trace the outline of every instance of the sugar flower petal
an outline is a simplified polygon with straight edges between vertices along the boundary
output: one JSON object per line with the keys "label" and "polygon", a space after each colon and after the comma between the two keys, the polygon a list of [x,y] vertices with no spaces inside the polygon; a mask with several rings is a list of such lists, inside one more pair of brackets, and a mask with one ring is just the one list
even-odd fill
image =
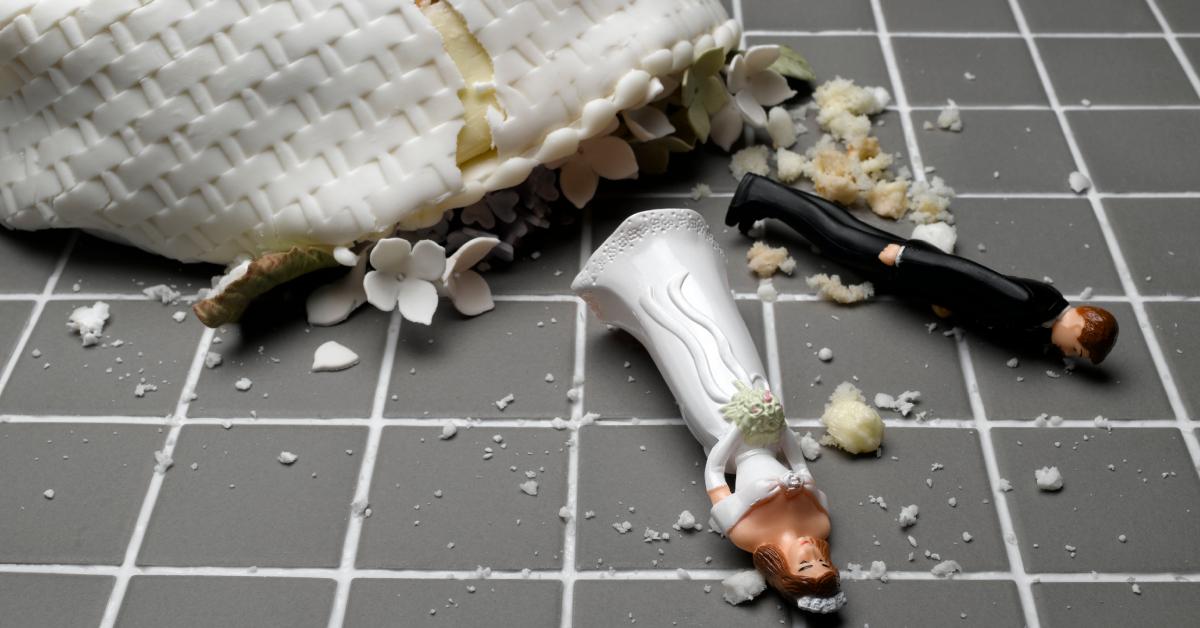
{"label": "sugar flower petal", "polygon": [[431,282],[420,279],[406,279],[393,283],[397,291],[397,299],[400,312],[404,319],[418,324],[429,325],[436,310],[438,302],[437,290]]}

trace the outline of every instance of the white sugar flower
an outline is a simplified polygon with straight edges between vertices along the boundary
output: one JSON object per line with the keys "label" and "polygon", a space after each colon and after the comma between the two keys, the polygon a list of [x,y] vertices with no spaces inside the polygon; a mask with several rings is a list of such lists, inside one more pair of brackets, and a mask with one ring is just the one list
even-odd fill
{"label": "white sugar flower", "polygon": [[661,109],[651,106],[647,106],[625,111],[621,114],[622,118],[632,135],[639,141],[646,142],[664,137],[675,132],[675,128]]}
{"label": "white sugar flower", "polygon": [[475,316],[491,310],[494,306],[490,289],[483,277],[477,272],[471,269],[495,248],[500,241],[493,237],[477,237],[465,243],[452,255],[446,261],[446,267],[441,279],[444,293],[449,297],[457,310],[465,316]]}
{"label": "white sugar flower", "polygon": [[409,321],[429,325],[438,303],[438,292],[435,283],[440,281],[447,264],[444,248],[431,240],[420,240],[415,246],[402,238],[390,238],[379,241],[370,254],[370,261],[374,269],[363,278],[367,301],[382,311],[391,311],[398,307],[402,316]]}
{"label": "white sugar flower", "polygon": [[637,178],[638,166],[634,152],[626,141],[610,135],[603,135],[583,141],[577,154],[569,159],[562,167],[560,175],[560,183],[563,194],[577,207],[581,208],[589,202],[594,195],[601,177],[612,180]]}
{"label": "white sugar flower", "polygon": [[741,134],[744,122],[759,129],[767,125],[767,114],[765,108],[780,104],[797,93],[789,87],[785,76],[771,67],[781,56],[781,47],[773,45],[752,46],[743,53],[735,54],[726,68],[726,86],[734,98],[713,116],[711,136],[716,143],[727,150]]}

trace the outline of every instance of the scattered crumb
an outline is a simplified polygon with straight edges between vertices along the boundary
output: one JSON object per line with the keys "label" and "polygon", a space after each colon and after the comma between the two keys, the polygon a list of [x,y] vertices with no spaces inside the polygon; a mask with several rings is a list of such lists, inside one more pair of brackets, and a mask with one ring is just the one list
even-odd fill
{"label": "scattered crumb", "polygon": [[626,534],[632,530],[632,524],[628,521],[622,521],[624,522],[613,523],[612,526],[619,534]]}
{"label": "scattered crumb", "polygon": [[910,527],[916,524],[919,513],[919,509],[917,505],[914,504],[902,507],[898,518],[899,524],[902,529]]}
{"label": "scattered crumb", "polygon": [[894,397],[886,393],[877,393],[874,398],[874,404],[877,408],[893,410],[899,412],[902,416],[907,417],[913,409],[915,402],[919,400],[921,395],[920,391],[905,391]]}
{"label": "scattered crumb", "polygon": [[110,314],[109,304],[98,300],[91,306],[82,306],[75,308],[69,316],[67,327],[72,331],[76,332],[80,335],[83,347],[89,347],[98,344],[102,333]]}
{"label": "scattered crumb", "polygon": [[519,485],[520,490],[524,493],[531,496],[537,496],[538,492],[538,481],[530,479],[524,482]]}
{"label": "scattered crumb", "polygon": [[697,183],[691,190],[690,195],[693,200],[698,200],[712,196],[712,189],[707,183]]}
{"label": "scattered crumb", "polygon": [[1063,486],[1063,479],[1059,469],[1055,466],[1043,467],[1035,471],[1035,477],[1038,488],[1043,491],[1059,491]]}
{"label": "scattered crumb", "polygon": [[694,515],[688,510],[683,510],[679,514],[675,523],[672,527],[677,530],[683,531],[692,530],[698,530],[702,529],[702,525],[697,522]]}
{"label": "scattered crumb", "polygon": [[508,406],[512,404],[515,400],[515,394],[509,393],[504,397],[500,399],[495,401],[494,403],[499,410],[505,411]]}
{"label": "scattered crumb", "polygon": [[863,580],[872,579],[879,580],[886,583],[888,581],[887,566],[883,561],[873,561],[865,572],[860,563],[849,563],[847,564],[845,577],[851,580]]}
{"label": "scattered crumb", "polygon": [[887,90],[881,87],[857,86],[853,81],[838,77],[819,86],[814,90],[813,99],[818,106],[817,122],[840,140],[852,140],[864,138],[868,135],[871,125],[868,116],[880,113],[889,104],[891,97]]}
{"label": "scattered crumb", "polygon": [[311,368],[311,372],[333,372],[345,370],[354,366],[359,362],[358,354],[336,341],[327,341],[319,346],[315,351]]}
{"label": "scattered crumb", "polygon": [[1000,478],[997,485],[998,489],[1003,492],[1009,492],[1013,490],[1013,487],[1010,481],[1004,478]]}
{"label": "scattered crumb", "polygon": [[439,440],[447,440],[453,438],[457,433],[458,429],[456,425],[452,424],[447,424],[442,427],[441,433],[439,435]]}
{"label": "scattered crumb", "polygon": [[740,604],[754,599],[766,589],[766,583],[764,577],[757,570],[753,569],[739,572],[722,580],[722,584],[724,591],[723,596],[726,602],[732,605]]}
{"label": "scattered crumb", "polygon": [[916,225],[910,238],[928,242],[947,254],[953,254],[957,238],[957,232],[955,227],[945,222],[940,221]]}
{"label": "scattered crumb", "polygon": [[172,319],[177,323],[181,323],[185,321],[187,317],[187,311],[177,311],[172,314]]}
{"label": "scattered crumb", "polygon": [[281,451],[277,457],[278,462],[284,465],[291,465],[297,461],[298,457],[297,455],[289,451]]}
{"label": "scattered crumb", "polygon": [[865,403],[865,399],[859,389],[849,382],[842,382],[835,390],[830,397],[821,419],[826,428],[826,434],[822,439],[821,444],[837,446],[850,453],[864,453],[876,451],[881,444],[884,428],[882,420],[877,412]]}
{"label": "scattered crumb", "polygon": [[829,275],[821,273],[806,277],[806,283],[811,289],[815,289],[820,297],[827,300],[843,304],[849,304],[863,301],[874,297],[874,285],[870,282],[865,282],[858,284],[844,285],[839,275]]}
{"label": "scattered crumb", "polygon": [[243,377],[239,379],[234,383],[235,389],[242,392],[245,392],[251,389],[253,382],[249,378]]}
{"label": "scattered crumb", "polygon": [[204,364],[206,368],[212,369],[218,367],[223,363],[223,355],[214,351],[210,351],[205,354]]}
{"label": "scattered crumb", "polygon": [[832,350],[827,347],[822,347],[817,353],[818,359],[824,362],[829,362],[833,359],[834,355]]}
{"label": "scattered crumb", "polygon": [[741,149],[733,155],[729,166],[734,179],[740,180],[748,173],[752,173],[767,177],[770,170],[768,162],[769,150],[766,145],[756,145]]}
{"label": "scattered crumb", "polygon": [[783,148],[779,148],[776,152],[776,158],[777,176],[781,182],[790,184],[798,180],[804,175],[805,169],[805,157],[793,151]]}
{"label": "scattered crumb", "polygon": [[764,302],[772,303],[777,301],[779,294],[777,289],[771,279],[761,279],[756,292],[757,296]]}
{"label": "scattered crumb", "polygon": [[930,570],[930,573],[937,577],[944,578],[950,577],[953,573],[961,572],[961,568],[960,564],[953,560],[947,560],[939,563]]}
{"label": "scattered crumb", "polygon": [[159,284],[142,289],[142,293],[149,298],[160,301],[162,305],[167,305],[176,300],[181,296],[180,292],[176,291],[164,284]]}
{"label": "scattered crumb", "polygon": [[788,274],[795,269],[795,260],[790,257],[788,250],[784,247],[773,247],[761,241],[757,241],[748,250],[746,256],[748,268],[761,278],[768,278],[781,270]]}
{"label": "scattered crumb", "polygon": [[815,460],[821,456],[821,444],[812,436],[811,432],[806,432],[800,439],[800,445],[802,454],[806,460],[811,461]]}
{"label": "scattered crumb", "polygon": [[937,125],[939,129],[955,132],[961,132],[963,128],[963,124],[961,118],[961,113],[956,103],[952,99],[948,99],[947,105],[940,110],[937,119]]}
{"label": "scattered crumb", "polygon": [[172,457],[164,450],[159,450],[154,452],[156,464],[154,468],[154,471],[159,474],[163,474],[173,466],[174,462]]}
{"label": "scattered crumb", "polygon": [[1069,173],[1068,182],[1071,190],[1077,194],[1087,191],[1091,186],[1091,181],[1087,176],[1077,171]]}
{"label": "scattered crumb", "polygon": [[46,489],[42,494],[46,500],[53,500],[56,494],[54,489]]}
{"label": "scattered crumb", "polygon": [[1020,366],[1020,362],[1017,357],[1013,357],[1007,360],[1005,364],[1007,368],[1014,369]]}
{"label": "scattered crumb", "polygon": [[154,392],[159,389],[156,385],[148,383],[138,383],[135,387],[134,392],[134,396],[138,398],[142,398],[149,392]]}

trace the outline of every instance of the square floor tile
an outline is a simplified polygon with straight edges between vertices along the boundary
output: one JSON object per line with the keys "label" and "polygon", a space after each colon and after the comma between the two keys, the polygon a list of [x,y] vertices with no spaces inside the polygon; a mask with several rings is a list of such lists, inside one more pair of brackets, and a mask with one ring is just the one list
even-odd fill
{"label": "square floor tile", "polygon": [[1078,294],[1090,286],[1096,295],[1120,295],[1123,290],[1090,203],[1085,199],[1023,199],[967,198],[955,200],[952,207],[959,236],[956,253],[1005,274],[1040,279],[1049,275],[1057,289],[1068,295]]}
{"label": "square floor tile", "polygon": [[[586,352],[586,378],[584,392],[585,409],[589,412],[596,412],[605,418],[677,418],[681,416],[677,403],[647,351],[637,340],[625,332],[609,328],[589,313]],[[762,308],[759,301],[740,301],[736,304],[758,348],[765,367],[766,361]]]}
{"label": "square floor tile", "polygon": [[1033,583],[1032,590],[1041,624],[1047,628],[1062,628],[1078,626],[1182,626],[1191,625],[1200,614],[1200,583],[1170,582],[1137,583],[1141,593],[1135,594],[1131,583]]}
{"label": "square floor tile", "polygon": [[336,586],[334,580],[306,578],[172,576],[138,576],[131,579],[117,622],[118,628],[160,628],[164,626],[175,628],[200,628],[222,626],[253,626],[257,628],[315,628],[327,625]]}
{"label": "square floor tile", "polygon": [[[1008,564],[977,433],[971,428],[886,428],[881,456],[853,456],[832,448],[825,448],[821,457],[809,464],[816,481],[828,497],[833,528],[831,547],[835,565],[841,570],[850,562],[866,565],[875,560],[884,560],[895,571],[927,571],[941,561],[924,556],[925,550],[938,554],[942,560],[957,560],[967,572],[1008,570]],[[903,506],[918,505],[919,513],[916,525],[901,529],[897,518]],[[868,500],[871,496],[884,498],[886,510]],[[963,541],[963,532],[971,534],[971,542]],[[907,538],[911,536],[919,543],[914,547]],[[820,438],[820,430],[813,430],[814,436]]]}
{"label": "square floor tile", "polygon": [[121,564],[155,464],[154,451],[161,448],[165,437],[160,429],[152,426],[73,424],[0,424],[0,511],[6,513],[0,519],[0,563]]}
{"label": "square floor tile", "polygon": [[92,293],[141,293],[144,288],[164,283],[185,295],[194,294],[201,288],[210,288],[212,276],[223,274],[224,270],[218,265],[199,263],[187,264],[136,248],[80,233],[56,288],[57,293],[80,291]]}
{"label": "square floor tile", "polygon": [[1069,193],[1068,176],[1076,167],[1055,115],[1048,111],[1021,111],[970,110],[962,112],[964,130],[960,133],[923,129],[924,121],[935,123],[938,111],[921,111],[912,113],[924,164],[937,167],[936,173],[959,193],[1021,192],[1026,193]]}
{"label": "square floor tile", "polygon": [[431,580],[357,579],[352,583],[345,625],[349,628],[374,628],[384,626],[403,626],[407,628],[461,626],[518,626],[524,628],[555,628],[560,625],[561,583],[554,581],[476,580]]}
{"label": "square floor tile", "polygon": [[571,294],[570,283],[578,272],[581,252],[580,225],[576,224],[559,226],[531,234],[521,241],[517,259],[510,264],[489,261],[490,268],[483,274],[494,295],[520,294],[524,295]]}
{"label": "square floor tile", "polygon": [[[66,323],[73,309],[93,303],[60,301],[47,303],[0,399],[0,412],[18,414],[85,416],[163,416],[174,412],[203,328],[193,318],[177,324],[171,317],[172,310],[156,302],[136,301],[114,301],[109,303],[110,313],[100,344],[83,348],[80,337],[67,329]],[[142,384],[158,388],[143,389],[141,397],[137,396],[137,388]],[[32,357],[36,349],[40,357]]]}
{"label": "square floor tile", "polygon": [[[191,402],[188,412],[191,417],[326,418],[340,417],[361,418],[370,417],[391,315],[365,305],[347,321],[334,327],[308,326],[302,308],[261,309],[240,324],[222,327],[213,338],[221,341],[210,346],[207,351],[221,355],[221,365],[203,369],[196,387],[197,398]],[[358,353],[359,363],[345,371],[315,373],[311,371],[315,351],[322,343],[333,340]],[[243,392],[234,386],[243,377],[253,382],[250,389]]]}
{"label": "square floor tile", "polygon": [[[869,400],[879,391],[895,395],[907,390],[918,390],[923,394],[915,411],[928,411],[928,418],[970,419],[971,414],[960,368],[955,340],[942,334],[950,326],[941,324],[932,334],[925,325],[937,320],[932,311],[921,305],[889,300],[868,302],[853,308],[825,302],[793,303],[775,303],[775,314],[786,411],[789,418],[815,419],[820,417],[830,394],[843,381],[853,382]],[[818,360],[817,353],[823,346],[833,350],[833,358],[829,363]]]}
{"label": "square floor tile", "polygon": [[[340,563],[345,531],[366,441],[366,428],[298,426],[279,427],[238,425],[228,429],[214,425],[184,427],[174,451],[174,465],[167,473],[138,558],[140,565],[197,566],[335,567]],[[277,459],[285,450],[299,456],[292,464],[283,464]]]}
{"label": "square floor tile", "polygon": [[441,428],[388,427],[384,431],[370,493],[372,515],[365,521],[358,556],[359,568],[428,569],[473,569],[479,565],[508,570],[533,569],[556,569],[560,567],[564,523],[557,513],[566,502],[567,447],[571,432],[545,428],[533,429],[491,428],[484,424],[468,429],[461,427],[453,438],[440,440]]}
{"label": "square floor tile", "polygon": [[[385,415],[391,417],[549,418],[569,415],[567,392],[572,385],[574,336],[577,307],[574,302],[499,302],[494,310],[475,318],[465,318],[449,307],[440,308],[431,326],[402,323]],[[515,400],[503,412],[495,402],[513,393]],[[548,372],[555,381],[546,382]]]}
{"label": "square floor tile", "polygon": [[[1043,38],[1036,41],[1061,103],[1065,105],[1078,105],[1085,99],[1096,105],[1161,105],[1196,104],[1198,99],[1176,57],[1164,39],[1147,39]],[[1121,80],[1112,80],[1112,76],[1122,76]],[[1101,12],[1087,11],[1088,15]]]}
{"label": "square floor tile", "polygon": [[114,581],[112,577],[47,574],[0,574],[0,616],[4,617],[5,625],[20,628],[54,627],[59,628],[91,628],[100,624]]}
{"label": "square floor tile", "polygon": [[1160,32],[1160,27],[1153,14],[1143,2],[1130,2],[1126,0],[1019,0],[1020,7],[1031,31],[1035,33],[1050,32],[1063,33]]}
{"label": "square floor tile", "polygon": [[[1016,587],[1011,581],[892,581],[885,583],[873,581],[856,581],[842,582],[848,598],[848,604],[836,615],[814,618],[804,625],[813,627],[836,626],[917,626],[929,628],[973,626],[1008,627],[1026,625]],[[890,563],[889,568],[897,568]]]}
{"label": "square floor tile", "polygon": [[1195,33],[1200,32],[1200,6],[1190,0],[1154,0],[1163,13],[1172,30],[1176,32],[1182,32]]}
{"label": "square floor tile", "polygon": [[[747,36],[747,45],[780,44],[789,46],[805,57],[813,68],[819,83],[839,77],[854,80],[857,85],[884,86],[890,94],[894,92],[877,36],[873,34],[840,36],[805,36],[759,35]],[[834,0],[839,6],[851,6],[855,3],[842,0]],[[809,125],[809,133],[820,133],[816,123]],[[781,0],[789,4],[795,4],[790,0]],[[805,4],[804,12],[810,13]]]}
{"label": "square floor tile", "polygon": [[[1194,149],[1193,138],[1200,137],[1200,110],[1140,110],[1136,111],[1071,111],[1066,114],[1089,170],[1095,189],[1102,192],[1191,192],[1200,190],[1200,183],[1197,179],[1195,165],[1188,159],[1171,157],[1187,155]],[[1067,171],[1060,177],[1065,187]]]}
{"label": "square floor tile", "polygon": [[789,613],[782,598],[772,593],[765,594],[753,601],[734,607],[723,600],[721,582],[699,580],[677,581],[666,580],[644,581],[621,580],[617,581],[581,580],[576,582],[574,592],[573,627],[578,628],[610,628],[614,626],[685,626],[693,628],[758,627],[776,627],[789,624]]}
{"label": "square floor tile", "polygon": [[958,0],[880,0],[890,32],[1017,32],[1017,26],[1008,3],[1004,0],[980,0],[969,2]]}
{"label": "square floor tile", "polygon": [[1169,295],[1192,296],[1200,295],[1200,273],[1195,272],[1200,266],[1200,252],[1190,234],[1200,232],[1200,199],[1104,199],[1103,205],[1139,293],[1146,295]]}
{"label": "square floor tile", "polygon": [[1188,60],[1194,68],[1200,67],[1200,37],[1179,37],[1178,41]]}
{"label": "square floor tile", "polygon": [[[1200,538],[1196,534],[1196,504],[1200,502],[1200,483],[1179,430],[1171,428],[1113,428],[1111,432],[1100,429],[1031,428],[992,429],[1000,475],[1014,486],[1010,493],[995,493],[1008,501],[1025,567],[1032,572],[1195,572],[1200,566]],[[1034,471],[1046,466],[1057,466],[1063,476],[1063,488],[1055,493],[1037,489]]]}
{"label": "square floor tile", "polygon": [[[909,102],[913,105],[945,105],[950,98],[960,105],[1044,105],[1048,102],[1025,41],[1017,38],[990,39],[974,38],[940,38],[900,37],[892,40]],[[969,72],[977,77],[969,81],[964,75]]]}
{"label": "square floor tile", "polygon": [[1146,308],[1165,359],[1190,417],[1195,418],[1200,417],[1200,363],[1193,357],[1200,354],[1200,303],[1147,303]]}
{"label": "square floor tile", "polygon": [[33,306],[31,302],[0,302],[0,369],[3,369],[11,357],[21,333],[26,325]]}
{"label": "square floor tile", "polygon": [[68,238],[66,233],[58,230],[38,232],[12,231],[0,228],[0,267],[4,268],[4,272],[0,274],[0,293],[41,293],[61,256]]}
{"label": "square floor tile", "polygon": [[[581,570],[628,569],[655,569],[752,568],[751,556],[708,529],[708,515],[711,505],[704,488],[703,473],[705,456],[702,448],[684,426],[610,426],[587,426],[579,435],[580,445],[577,545],[577,568]],[[672,528],[683,510],[689,510],[704,528],[701,532],[676,530]],[[670,540],[649,542],[645,540],[645,529],[668,533]],[[628,521],[633,527],[623,534],[613,527]]]}
{"label": "square floor tile", "polygon": [[[1173,415],[1132,309],[1126,303],[1100,303],[1116,317],[1120,326],[1119,339],[1106,360],[1096,367],[1085,362],[1067,371],[1061,357],[1036,342],[1007,342],[975,333],[967,336],[982,398],[989,419],[1033,419],[1041,414],[1057,415],[1067,419],[1090,419],[1098,415],[1113,419],[1170,419]],[[1020,364],[1015,368],[1008,367],[1007,362],[1015,356]]]}
{"label": "square floor tile", "polygon": [[809,0],[802,5],[790,0],[753,0],[743,3],[743,23],[746,30],[775,30],[795,27],[810,31],[837,30],[872,30],[876,27],[870,0]]}

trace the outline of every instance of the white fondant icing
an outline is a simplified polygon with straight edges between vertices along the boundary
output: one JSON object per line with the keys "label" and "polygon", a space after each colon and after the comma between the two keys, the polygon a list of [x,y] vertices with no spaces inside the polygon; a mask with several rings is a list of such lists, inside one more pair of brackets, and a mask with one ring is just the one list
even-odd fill
{"label": "white fondant icing", "polygon": [[496,154],[459,171],[455,143],[465,115],[457,93],[464,83],[435,29],[411,0],[215,0],[197,5],[179,0],[8,0],[0,14],[0,225],[24,229],[71,227],[95,230],[169,257],[222,263],[303,243],[344,245],[404,226],[435,223],[445,208],[467,205],[490,191],[519,184],[536,165],[568,157],[581,141],[603,132],[621,109],[639,106],[652,95],[651,78],[690,65],[695,51],[736,43],[739,28],[715,0],[450,0],[493,60],[499,111],[490,117]]}

